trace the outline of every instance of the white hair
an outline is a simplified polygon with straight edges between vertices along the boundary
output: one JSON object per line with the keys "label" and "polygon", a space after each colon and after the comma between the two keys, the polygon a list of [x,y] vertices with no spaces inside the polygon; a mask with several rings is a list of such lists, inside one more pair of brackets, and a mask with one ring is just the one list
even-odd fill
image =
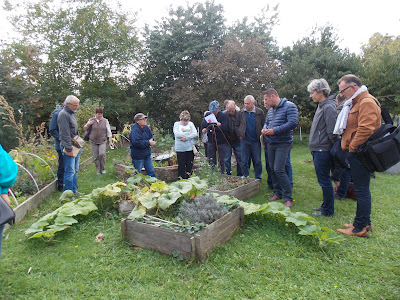
{"label": "white hair", "polygon": [[79,100],[76,96],[72,95],[68,95],[65,100],[64,103],[65,106],[67,103],[71,103],[75,100],[77,100],[79,103]]}
{"label": "white hair", "polygon": [[247,95],[244,99],[244,100],[249,99],[252,103],[256,103],[256,102],[255,98],[251,95]]}

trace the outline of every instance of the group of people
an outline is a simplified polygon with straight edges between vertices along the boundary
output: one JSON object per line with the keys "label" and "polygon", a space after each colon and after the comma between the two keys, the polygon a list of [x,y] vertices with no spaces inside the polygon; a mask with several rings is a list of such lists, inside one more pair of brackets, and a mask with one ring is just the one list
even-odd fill
{"label": "group of people", "polygon": [[[323,201],[320,207],[314,208],[313,216],[333,216],[335,199],[345,199],[350,178],[353,182],[357,203],[357,209],[353,224],[344,224],[345,229],[338,229],[339,233],[366,238],[372,230],[370,216],[371,212],[370,173],[356,155],[356,149],[368,139],[381,125],[381,108],[379,103],[368,91],[357,76],[348,74],[338,80],[339,93],[335,96],[326,80],[322,78],[312,80],[307,88],[311,98],[317,105],[310,132],[309,146],[313,159],[317,180],[322,189]],[[268,184],[275,191],[270,201],[284,200],[284,205],[290,208],[293,204],[292,190],[293,178],[290,160],[290,151],[293,146],[293,130],[298,124],[298,110],[295,104],[285,98],[281,98],[275,89],[270,88],[263,92],[264,98],[264,106],[267,111],[266,117],[261,109],[257,107],[254,97],[249,95],[244,98],[244,109],[240,111],[233,100],[225,100],[225,111],[220,111],[218,101],[212,101],[202,123],[202,132],[207,135],[206,144],[207,156],[214,166],[218,157],[220,171],[231,175],[231,156],[233,151],[236,159],[238,176],[249,176],[250,161],[253,161],[255,178],[261,179],[262,170],[261,157],[261,146],[265,146],[265,156]],[[335,143],[339,143],[345,157],[341,159],[336,158],[332,150]],[[216,118],[206,118],[211,114]]]}
{"label": "group of people", "polygon": [[293,184],[290,160],[290,151],[293,145],[293,130],[298,126],[298,111],[296,105],[285,98],[280,98],[278,92],[271,88],[264,92],[264,105],[268,112],[266,117],[262,108],[257,107],[255,97],[248,94],[244,99],[243,104],[244,108],[240,110],[233,99],[225,101],[225,109],[221,112],[218,102],[214,100],[210,104],[201,125],[203,134],[207,134],[206,152],[211,164],[216,165],[217,157],[221,174],[225,172],[231,176],[231,159],[233,153],[236,160],[237,170],[237,176],[243,176],[248,177],[251,162],[253,162],[255,178],[261,180],[262,172],[262,162],[261,157],[262,147],[265,147],[265,158],[269,186],[274,189],[274,195],[268,199],[274,201],[284,198],[284,205],[290,208],[293,204],[292,189]]}
{"label": "group of people", "polygon": [[[78,125],[76,117],[76,112],[79,107],[79,99],[72,95],[66,97],[63,106],[54,110],[52,116],[49,127],[50,134],[54,137],[55,144],[55,148],[58,154],[58,167],[57,171],[58,187],[59,191],[69,190],[73,191],[75,195],[82,195],[83,193],[79,192],[77,182],[81,149],[74,144],[75,137],[79,136],[78,129]],[[95,116],[89,119],[83,129],[90,130],[89,139],[90,144],[94,161],[98,175],[106,173],[105,162],[107,140],[111,148],[113,147],[112,136],[110,125],[107,119],[103,117],[103,108],[97,107],[95,110]]]}
{"label": "group of people", "polygon": [[[353,224],[344,224],[345,229],[337,229],[344,234],[365,237],[372,231],[370,217],[371,211],[370,174],[355,154],[357,147],[365,142],[381,125],[381,109],[379,103],[368,91],[357,76],[349,74],[342,77],[338,82],[339,94],[335,97],[326,80],[322,78],[312,80],[307,88],[311,98],[317,105],[310,132],[309,143],[318,182],[322,189],[323,201],[320,207],[315,208],[314,216],[334,216],[334,199],[344,199],[351,176],[354,185],[354,190],[357,200],[357,210]],[[265,147],[265,159],[269,186],[275,192],[269,201],[284,200],[284,206],[292,207],[293,172],[290,160],[290,152],[293,146],[293,130],[298,126],[298,110],[296,105],[285,98],[281,98],[275,89],[269,88],[263,92],[266,115],[262,109],[258,107],[255,98],[250,94],[244,98],[242,111],[233,100],[226,100],[222,111],[218,101],[214,100],[210,103],[201,125],[207,157],[212,165],[218,165],[221,173],[232,174],[231,158],[233,153],[237,167],[237,176],[249,177],[250,162],[253,162],[255,178],[260,179],[262,175],[261,148]],[[58,169],[59,185],[65,190],[69,189],[77,194],[77,173],[79,165],[79,153],[73,156],[71,140],[78,132],[75,113],[79,105],[79,99],[73,96],[68,96],[60,112],[55,112],[59,134],[59,146],[57,142],[57,133],[52,132],[53,119],[49,130],[55,138],[57,151],[64,167]],[[147,125],[147,116],[142,113],[134,115],[135,123],[131,126],[130,141],[132,164],[139,172],[144,168],[149,176],[155,177],[154,167],[151,157],[151,148],[156,142],[150,129]],[[190,119],[190,114],[186,109],[180,115],[173,128],[178,164],[178,176],[184,179],[189,177],[192,172],[194,156],[193,148],[199,133]],[[105,174],[105,149],[107,138],[111,136],[108,121],[103,118],[103,109],[97,108],[95,117],[89,120],[84,129],[90,126],[94,127],[90,135],[90,141],[98,174]],[[346,153],[346,166],[337,162],[331,152],[333,145],[340,138],[341,147]],[[63,171],[65,176],[59,176]]]}

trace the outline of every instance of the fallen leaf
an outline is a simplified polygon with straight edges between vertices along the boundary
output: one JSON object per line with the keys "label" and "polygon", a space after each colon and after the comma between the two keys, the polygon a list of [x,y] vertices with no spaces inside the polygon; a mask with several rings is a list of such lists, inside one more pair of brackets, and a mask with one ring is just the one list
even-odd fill
{"label": "fallen leaf", "polygon": [[100,233],[96,236],[95,241],[98,242],[102,242],[104,238],[104,234],[102,233]]}
{"label": "fallen leaf", "polygon": [[142,249],[139,247],[130,247],[131,250],[136,250],[137,251]]}

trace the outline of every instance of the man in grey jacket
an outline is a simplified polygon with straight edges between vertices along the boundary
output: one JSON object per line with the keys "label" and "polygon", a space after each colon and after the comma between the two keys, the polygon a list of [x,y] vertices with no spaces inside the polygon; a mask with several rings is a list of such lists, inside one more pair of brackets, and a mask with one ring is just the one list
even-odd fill
{"label": "man in grey jacket", "polygon": [[334,190],[332,184],[331,173],[332,159],[330,151],[337,137],[333,132],[335,126],[337,115],[335,96],[334,94],[330,95],[331,90],[326,80],[322,78],[312,80],[307,89],[312,99],[318,106],[314,116],[310,132],[309,143],[309,148],[312,154],[317,178],[318,182],[322,189],[323,195],[323,204],[314,210],[318,210],[312,214],[318,216],[333,216],[334,212]]}
{"label": "man in grey jacket", "polygon": [[63,152],[64,170],[64,191],[69,190],[73,191],[77,195],[83,194],[77,191],[77,175],[79,168],[79,161],[81,150],[74,154],[72,140],[74,136],[78,135],[78,127],[75,113],[78,109],[79,105],[79,99],[72,95],[66,97],[64,104],[64,108],[59,112],[57,120],[59,131],[60,147]]}

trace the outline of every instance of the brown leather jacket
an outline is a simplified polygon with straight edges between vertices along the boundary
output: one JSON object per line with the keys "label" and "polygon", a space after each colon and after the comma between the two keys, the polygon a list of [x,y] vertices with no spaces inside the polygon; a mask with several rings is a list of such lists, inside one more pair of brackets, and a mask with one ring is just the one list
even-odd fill
{"label": "brown leather jacket", "polygon": [[364,91],[352,100],[353,105],[348,116],[346,128],[342,136],[341,146],[345,151],[355,152],[358,146],[364,143],[381,125],[381,110],[374,98],[368,91]]}

